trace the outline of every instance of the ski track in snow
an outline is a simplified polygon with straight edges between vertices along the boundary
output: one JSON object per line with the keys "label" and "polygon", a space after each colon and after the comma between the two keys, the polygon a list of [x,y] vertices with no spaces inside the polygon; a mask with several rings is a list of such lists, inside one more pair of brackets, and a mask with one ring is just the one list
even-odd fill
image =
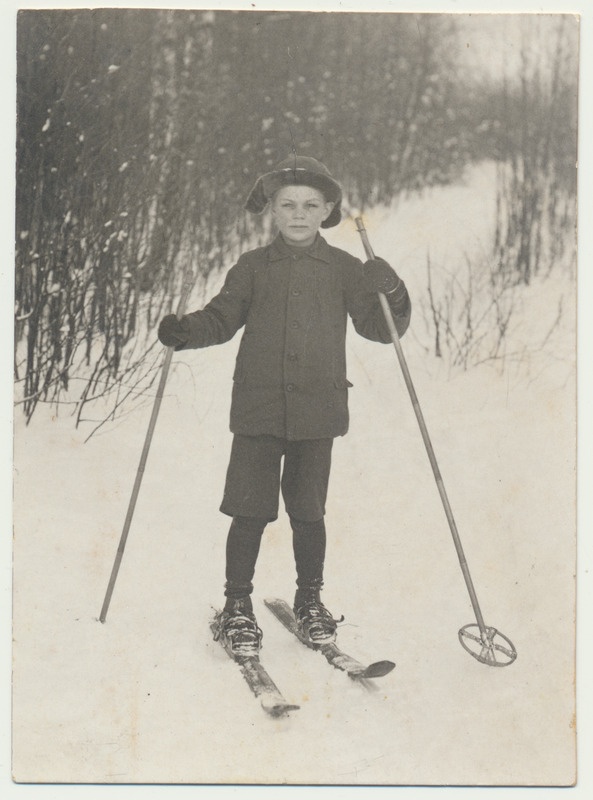
{"label": "ski track in snow", "polygon": [[[207,627],[214,606],[221,602],[227,520],[218,510],[231,440],[228,425],[232,368],[239,337],[226,346],[175,355],[127,546],[105,625],[98,621],[150,415],[149,406],[116,422],[84,444],[87,430],[74,430],[71,418],[37,415],[26,429],[17,415],[15,444],[14,773],[17,780],[49,782],[541,785],[571,783],[574,778],[573,661],[574,636],[574,318],[569,304],[561,324],[543,350],[504,370],[491,365],[449,374],[417,345],[411,332],[403,342],[486,622],[504,632],[516,645],[519,659],[506,669],[492,669],[471,658],[457,642],[458,628],[475,620],[446,520],[393,348],[368,343],[349,330],[349,376],[352,382],[350,433],[336,442],[327,513],[326,605],[346,618],[338,633],[342,648],[360,660],[393,659],[398,667],[368,692],[292,638],[262,605],[266,595],[293,599],[294,577],[289,526],[284,514],[266,530],[256,574],[255,609],[264,632],[263,662],[287,699],[302,706],[287,719],[268,719]],[[367,226],[375,250],[399,268],[414,297],[424,291],[426,242],[437,257],[455,259],[452,230],[477,241],[484,234],[481,219],[461,220],[461,212],[488,187],[488,174],[480,172],[473,184],[438,191],[387,214],[368,215]],[[530,290],[529,328],[554,318],[558,291],[570,299],[572,285],[554,277]],[[345,224],[326,238],[359,255],[362,248],[353,227]]]}

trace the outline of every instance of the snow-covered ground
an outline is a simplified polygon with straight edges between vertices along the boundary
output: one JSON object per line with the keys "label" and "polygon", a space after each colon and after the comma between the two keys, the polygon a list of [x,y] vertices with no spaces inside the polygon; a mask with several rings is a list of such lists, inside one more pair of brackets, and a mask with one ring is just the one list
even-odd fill
{"label": "snow-covered ground", "polygon": [[[150,415],[150,405],[105,427],[84,445],[88,429],[75,430],[71,418],[38,412],[28,428],[16,416],[15,463],[13,770],[18,781],[124,783],[259,783],[378,785],[567,785],[575,780],[574,658],[575,488],[575,286],[561,270],[544,283],[535,283],[520,296],[522,311],[509,343],[520,359],[454,371],[426,352],[425,322],[418,312],[403,343],[455,516],[485,620],[514,641],[518,661],[503,670],[481,665],[459,646],[457,629],[475,620],[447,523],[393,348],[369,343],[350,331],[351,431],[336,442],[327,517],[328,537],[325,603],[345,620],[338,637],[345,650],[362,659],[392,658],[398,667],[371,691],[350,681],[291,638],[263,606],[264,596],[292,597],[294,580],[289,528],[285,515],[267,529],[256,574],[255,608],[264,633],[263,659],[283,693],[301,709],[282,721],[267,718],[207,627],[213,606],[221,603],[224,549],[229,520],[218,512],[231,438],[228,427],[231,374],[237,343],[175,356],[128,542],[106,623],[98,621]],[[450,187],[365,217],[374,249],[400,270],[418,308],[426,290],[425,257],[429,246],[433,263],[450,269],[464,253],[483,246],[491,217],[492,175],[483,169],[466,186]],[[346,221],[326,238],[358,255],[363,251],[353,223]],[[559,294],[564,298],[562,319],[546,340],[557,312]]]}

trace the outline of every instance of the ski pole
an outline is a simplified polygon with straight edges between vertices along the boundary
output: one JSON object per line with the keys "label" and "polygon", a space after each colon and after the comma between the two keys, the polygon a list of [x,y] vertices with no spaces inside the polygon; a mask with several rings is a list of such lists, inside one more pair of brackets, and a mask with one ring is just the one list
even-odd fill
{"label": "ski pole", "polygon": [[[477,622],[478,635],[470,630],[476,626],[471,623],[459,630],[459,638],[462,645],[473,656],[483,663],[495,666],[506,666],[516,659],[516,650],[508,638],[493,628],[486,626],[480,607],[465,556],[457,527],[423,414],[420,405],[386,296],[379,291],[378,296],[417,420],[439,492]],[[368,259],[375,258],[362,218],[357,215],[355,222]],[[504,661],[497,660],[496,651],[508,659]],[[502,639],[504,644],[493,641],[496,636]],[[472,647],[476,648],[476,642],[479,648],[477,653]]]}
{"label": "ski pole", "polygon": [[[175,347],[168,347],[162,365],[160,378],[142,451],[117,551],[106,593],[99,618],[101,624],[105,621],[124,552],[135,508],[143,477],[153,435],[155,428]],[[183,315],[195,280],[188,276],[185,280],[176,312],[178,320]]]}

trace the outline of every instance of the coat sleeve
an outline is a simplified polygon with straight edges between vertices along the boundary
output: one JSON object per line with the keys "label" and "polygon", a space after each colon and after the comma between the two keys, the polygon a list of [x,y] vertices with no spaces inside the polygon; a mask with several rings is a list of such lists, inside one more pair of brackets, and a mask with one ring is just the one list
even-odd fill
{"label": "coat sleeve", "polygon": [[[354,258],[347,268],[347,286],[346,295],[348,312],[352,319],[356,331],[365,338],[382,343],[391,343],[391,337],[377,293],[368,291],[364,283],[362,262]],[[400,278],[400,282],[395,291],[387,296],[396,329],[400,337],[404,335],[409,325],[411,317],[411,301],[404,282]]]}
{"label": "coat sleeve", "polygon": [[253,280],[253,272],[247,259],[241,256],[238,261],[229,271],[221,290],[203,309],[187,314],[182,318],[182,322],[187,328],[189,335],[188,343],[181,349],[195,349],[223,343],[230,340],[245,323],[251,299]]}

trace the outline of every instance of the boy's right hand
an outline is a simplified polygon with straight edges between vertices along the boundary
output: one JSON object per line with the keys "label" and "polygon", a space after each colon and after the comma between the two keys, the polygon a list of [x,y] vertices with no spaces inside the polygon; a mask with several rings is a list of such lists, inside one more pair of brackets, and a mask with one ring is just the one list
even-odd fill
{"label": "boy's right hand", "polygon": [[179,320],[175,314],[171,314],[164,317],[159,325],[158,332],[158,337],[161,343],[169,347],[174,347],[178,349],[186,345],[189,339],[189,332],[187,322],[182,318]]}

